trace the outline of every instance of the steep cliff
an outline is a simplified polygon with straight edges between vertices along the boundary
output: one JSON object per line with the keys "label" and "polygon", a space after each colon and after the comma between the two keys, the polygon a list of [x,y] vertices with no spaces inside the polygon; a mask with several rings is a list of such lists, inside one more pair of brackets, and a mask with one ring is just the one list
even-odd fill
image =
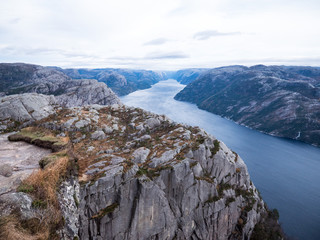
{"label": "steep cliff", "polygon": [[[68,131],[78,160],[80,186],[74,184],[69,186],[79,198],[79,208],[73,216],[66,210],[65,221],[73,223],[79,219],[78,228],[70,228],[64,234],[71,237],[78,232],[80,239],[175,239],[244,239],[248,238],[266,210],[264,204],[249,177],[246,166],[238,155],[227,148],[223,143],[208,135],[202,130],[174,123],[165,117],[156,115],[137,109],[119,106],[105,108],[99,107],[74,109],[57,115],[62,117],[51,121],[45,119],[41,125],[53,130]],[[83,134],[85,129],[91,133]],[[66,193],[61,199],[68,198]]]}
{"label": "steep cliff", "polygon": [[[263,201],[249,176],[246,166],[240,156],[230,150],[221,142],[198,128],[178,124],[165,117],[139,109],[116,104],[111,106],[92,105],[84,107],[56,108],[54,113],[35,122],[32,128],[28,128],[8,138],[13,141],[22,140],[52,149],[56,152],[40,161],[41,169],[21,183],[19,197],[24,200],[20,205],[15,201],[15,211],[5,214],[0,220],[0,237],[10,239],[21,235],[23,239],[30,239],[32,235],[38,239],[214,239],[249,239],[255,227],[266,219],[268,212]],[[281,239],[281,234],[277,233],[275,239]],[[8,201],[3,196],[0,201]]]}
{"label": "steep cliff", "polygon": [[243,66],[233,66],[213,69],[200,76],[197,80],[189,84],[188,86],[175,96],[175,99],[195,103],[201,108],[224,117],[229,118],[238,123],[273,135],[295,139],[320,146],[320,126],[319,122],[320,116],[320,105],[319,101],[320,95],[320,72],[319,68],[303,67],[267,66],[259,65],[248,68]]}

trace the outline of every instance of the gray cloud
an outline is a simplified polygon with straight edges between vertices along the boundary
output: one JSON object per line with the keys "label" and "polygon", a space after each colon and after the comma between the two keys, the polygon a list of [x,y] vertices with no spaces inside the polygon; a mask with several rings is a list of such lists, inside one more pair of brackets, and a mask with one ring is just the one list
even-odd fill
{"label": "gray cloud", "polygon": [[9,21],[10,24],[16,24],[20,22],[21,22],[22,19],[18,17],[16,18],[14,18]]}
{"label": "gray cloud", "polygon": [[204,31],[198,32],[194,34],[193,38],[197,40],[206,40],[212,37],[224,36],[239,35],[242,33],[238,32],[221,32],[214,30],[207,30],[209,31]]}
{"label": "gray cloud", "polygon": [[154,39],[148,42],[144,43],[144,45],[160,45],[164,44],[169,41],[168,39],[164,38],[156,38],[158,39]]}
{"label": "gray cloud", "polygon": [[155,52],[147,55],[146,56],[144,59],[151,59],[155,60],[160,59],[179,59],[188,58],[190,57],[182,52],[169,52],[167,53]]}

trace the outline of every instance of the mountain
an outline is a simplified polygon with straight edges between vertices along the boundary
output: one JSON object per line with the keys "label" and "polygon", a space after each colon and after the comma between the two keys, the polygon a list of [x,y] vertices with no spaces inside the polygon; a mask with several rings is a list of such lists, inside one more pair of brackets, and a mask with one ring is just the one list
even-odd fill
{"label": "mountain", "polygon": [[95,69],[68,69],[54,68],[64,73],[70,77],[74,79],[96,79],[100,82],[104,82],[109,87],[119,96],[126,95],[137,90],[149,88],[154,84],[166,78],[165,74],[161,72],[157,72],[144,70],[116,69],[107,68]]}
{"label": "mountain", "polygon": [[191,68],[189,69],[184,69],[176,71],[165,72],[167,77],[167,79],[175,79],[182,84],[184,84],[186,85],[197,79],[200,75],[210,69],[198,68]]}
{"label": "mountain", "polygon": [[272,135],[294,139],[320,146],[320,68],[304,67],[268,66],[258,65],[252,67],[236,66],[224,67],[210,70],[190,84],[175,96],[175,99],[195,103],[200,108],[230,119],[238,123],[249,127]]}
{"label": "mountain", "polygon": [[0,63],[0,96],[25,93],[38,93],[57,96],[57,101],[64,106],[81,106],[89,104],[100,104],[105,105],[119,103],[121,102],[116,95],[103,83],[96,82],[98,80],[86,79],[76,80],[72,79],[60,71],[52,68],[35,65],[20,63],[9,64],[5,63]]}
{"label": "mountain", "polygon": [[[268,210],[249,176],[246,165],[238,154],[230,150],[224,143],[209,135],[199,128],[175,123],[166,117],[150,113],[140,109],[117,104],[110,106],[95,105],[73,108],[57,107],[48,100],[46,104],[52,115],[43,114],[41,119],[34,121],[31,127],[24,128],[9,137],[9,141],[23,141],[54,150],[52,154],[39,161],[41,169],[22,181],[16,191],[6,192],[0,195],[0,239],[186,239],[281,239],[282,233],[277,221],[277,212]],[[9,97],[12,104],[25,105],[28,98],[17,95]],[[22,118],[7,116],[9,120],[13,117],[19,123],[11,130],[19,130],[18,126]],[[34,108],[32,114],[40,116],[42,108]],[[0,102],[0,109],[5,109],[5,102]],[[12,175],[19,174],[18,170]]]}

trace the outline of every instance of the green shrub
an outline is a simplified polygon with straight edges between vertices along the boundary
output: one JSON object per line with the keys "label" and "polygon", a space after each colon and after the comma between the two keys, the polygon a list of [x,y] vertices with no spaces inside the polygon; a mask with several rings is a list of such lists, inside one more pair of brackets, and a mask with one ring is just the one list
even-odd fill
{"label": "green shrub", "polygon": [[36,199],[38,200],[34,200],[31,205],[33,208],[47,208],[47,202],[46,202],[42,200]]}
{"label": "green shrub", "polygon": [[34,187],[31,185],[22,183],[17,189],[18,192],[31,193],[34,191]]}

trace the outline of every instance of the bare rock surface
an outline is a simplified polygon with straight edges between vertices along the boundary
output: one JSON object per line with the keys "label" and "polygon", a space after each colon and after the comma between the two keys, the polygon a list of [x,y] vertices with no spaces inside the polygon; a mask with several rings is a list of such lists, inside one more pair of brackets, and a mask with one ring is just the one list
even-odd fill
{"label": "bare rock surface", "polygon": [[7,96],[0,98],[0,131],[5,130],[9,127],[13,126],[15,122],[28,122],[38,120],[48,116],[53,113],[54,113],[54,109],[57,105],[54,96],[50,96],[46,95],[31,93],[25,93],[27,94],[13,95]]}
{"label": "bare rock surface", "polygon": [[51,153],[51,150],[40,148],[33,145],[22,142],[8,142],[7,137],[11,134],[0,134],[0,166],[6,165],[11,167],[12,171],[10,176],[4,176],[0,174],[0,195],[1,195],[7,192],[13,191],[18,187],[22,180],[28,177],[34,170],[39,168],[38,161],[45,156]]}

